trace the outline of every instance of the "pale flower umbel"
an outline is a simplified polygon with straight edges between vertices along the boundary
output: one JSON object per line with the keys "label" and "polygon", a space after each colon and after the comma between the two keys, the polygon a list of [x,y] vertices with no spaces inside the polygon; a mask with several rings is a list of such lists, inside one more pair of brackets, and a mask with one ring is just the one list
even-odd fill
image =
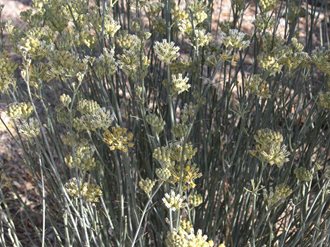
{"label": "pale flower umbel", "polygon": [[181,194],[177,194],[172,190],[171,189],[170,194],[166,193],[164,199],[163,197],[163,201],[166,207],[171,210],[174,211],[179,210],[179,209],[184,207],[185,206],[184,199],[179,195]]}
{"label": "pale flower umbel", "polygon": [[228,48],[242,50],[246,48],[250,45],[250,41],[248,40],[246,40],[246,36],[245,33],[238,31],[240,30],[234,29],[230,29],[229,32],[229,34],[223,38],[223,42],[224,46]]}
{"label": "pale flower umbel", "polygon": [[183,77],[181,73],[177,74],[179,75],[172,75],[172,94],[176,94],[178,95],[188,90],[191,86],[192,85],[188,84],[189,78],[187,77]]}
{"label": "pale flower umbel", "polygon": [[168,65],[173,61],[179,57],[179,47],[175,46],[174,42],[167,42],[165,39],[161,42],[156,41],[154,46],[155,52],[158,58],[163,62]]}

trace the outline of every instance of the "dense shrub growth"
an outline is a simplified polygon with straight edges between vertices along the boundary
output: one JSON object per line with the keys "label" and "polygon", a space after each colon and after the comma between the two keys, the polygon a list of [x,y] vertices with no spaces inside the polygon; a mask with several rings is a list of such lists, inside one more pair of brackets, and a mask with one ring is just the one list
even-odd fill
{"label": "dense shrub growth", "polygon": [[[35,0],[30,9],[21,14],[25,28],[15,28],[9,23],[2,23],[1,31],[8,34],[7,41],[19,58],[14,61],[9,50],[2,47],[0,62],[0,91],[8,100],[7,112],[14,130],[11,134],[22,148],[22,160],[33,174],[40,197],[39,221],[31,220],[26,229],[32,238],[24,240],[16,230],[18,223],[9,207],[1,189],[0,246],[24,246],[28,243],[38,246],[192,246],[328,246],[330,242],[330,202],[329,189],[330,169],[329,164],[330,56],[327,28],[317,28],[327,6],[308,5],[302,0],[263,0],[257,1],[231,0],[231,18],[223,19],[213,12],[220,8],[221,0],[178,0],[133,1],[116,0]],[[248,12],[251,29],[243,28]],[[29,216],[29,207],[20,199],[25,214]]]}

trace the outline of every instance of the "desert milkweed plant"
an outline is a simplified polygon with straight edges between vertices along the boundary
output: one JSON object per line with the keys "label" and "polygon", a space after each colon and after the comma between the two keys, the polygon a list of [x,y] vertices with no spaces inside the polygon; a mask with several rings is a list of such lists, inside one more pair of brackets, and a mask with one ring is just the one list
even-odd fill
{"label": "desert milkweed plant", "polygon": [[[222,1],[190,0],[135,0],[34,0],[31,7],[20,14],[25,26],[17,29],[9,22],[1,22],[1,31],[7,34],[6,41],[11,47],[2,45],[0,59],[0,91],[7,103],[6,113],[11,119],[8,130],[21,149],[21,161],[32,174],[39,197],[39,221],[29,218],[31,210],[18,193],[16,198],[29,222],[25,229],[30,237],[26,238],[15,229],[21,224],[9,206],[8,190],[2,185],[1,196],[0,245],[5,246],[131,246],[205,247],[246,246],[328,246],[330,242],[330,142],[329,135],[330,83],[329,36],[320,18],[327,13],[326,3],[316,6],[301,0],[271,1],[259,0],[255,1],[237,0],[227,1],[230,7],[230,17],[224,18],[221,12]],[[245,16],[252,10],[248,22]],[[250,29],[244,28],[247,21]]]}

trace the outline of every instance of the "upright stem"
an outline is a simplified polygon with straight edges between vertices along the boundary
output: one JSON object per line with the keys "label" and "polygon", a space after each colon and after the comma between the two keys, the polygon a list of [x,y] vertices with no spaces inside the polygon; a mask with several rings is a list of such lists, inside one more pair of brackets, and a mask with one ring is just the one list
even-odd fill
{"label": "upright stem", "polygon": [[170,124],[170,129],[172,129],[175,124],[175,118],[173,105],[172,98],[170,90],[171,84],[171,74],[170,67],[168,64],[167,69],[167,78],[168,84],[167,88],[168,100],[168,104],[170,117],[170,121],[171,125]]}
{"label": "upright stem", "polygon": [[135,247],[134,246],[137,240],[137,238],[139,234],[143,221],[150,204],[151,204],[153,198],[159,190],[163,184],[163,183],[164,182],[160,183],[154,192],[150,197],[142,213],[141,219],[140,220],[139,225],[133,240],[131,247]]}

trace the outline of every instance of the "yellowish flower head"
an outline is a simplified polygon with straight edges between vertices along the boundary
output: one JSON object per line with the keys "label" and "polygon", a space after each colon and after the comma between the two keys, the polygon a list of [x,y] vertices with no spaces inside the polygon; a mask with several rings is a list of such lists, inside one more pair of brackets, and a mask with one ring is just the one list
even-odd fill
{"label": "yellowish flower head", "polygon": [[134,146],[133,141],[132,143],[133,138],[133,134],[130,132],[128,132],[126,128],[116,127],[112,127],[111,130],[112,131],[106,130],[103,135],[104,141],[112,151],[115,150],[126,152],[128,152],[128,149]]}

